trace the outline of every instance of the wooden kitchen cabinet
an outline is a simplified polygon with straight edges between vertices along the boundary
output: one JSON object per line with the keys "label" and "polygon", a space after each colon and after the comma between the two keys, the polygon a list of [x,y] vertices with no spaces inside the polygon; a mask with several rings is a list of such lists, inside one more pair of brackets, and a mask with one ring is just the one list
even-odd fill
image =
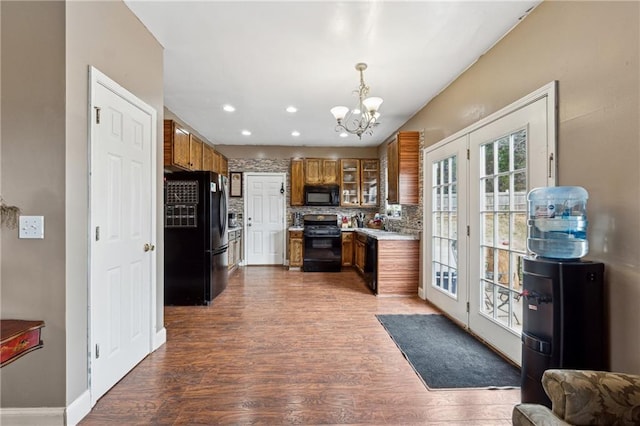
{"label": "wooden kitchen cabinet", "polygon": [[228,160],[224,155],[220,154],[219,153],[218,166],[218,173],[224,176],[228,176],[229,173],[228,168]]}
{"label": "wooden kitchen cabinet", "polygon": [[375,159],[362,159],[360,162],[361,175],[360,190],[360,205],[369,207],[378,205],[379,191],[379,178],[380,174],[379,167],[379,160]]}
{"label": "wooden kitchen cabinet", "polygon": [[330,159],[312,158],[310,159],[305,159],[304,162],[305,169],[304,170],[305,183],[310,185],[321,184],[334,184],[338,183],[338,159]]}
{"label": "wooden kitchen cabinet", "polygon": [[230,273],[236,270],[242,260],[242,228],[229,231],[228,246],[228,268]]}
{"label": "wooden kitchen cabinet", "polygon": [[303,264],[303,230],[290,230],[289,233],[289,268],[296,267],[300,268]]}
{"label": "wooden kitchen cabinet", "polygon": [[189,138],[190,160],[190,165],[189,169],[194,171],[199,170],[203,170],[202,163],[203,151],[203,147],[204,143],[196,136],[190,133]]}
{"label": "wooden kitchen cabinet", "polygon": [[349,231],[345,231],[341,233],[342,249],[342,266],[353,266],[354,248],[354,232]]}
{"label": "wooden kitchen cabinet", "polygon": [[355,249],[354,247],[355,255],[355,264],[356,268],[360,274],[364,274],[365,265],[366,257],[366,252],[367,236],[364,234],[356,233],[355,242]]}
{"label": "wooden kitchen cabinet", "polygon": [[204,158],[204,149],[205,143],[195,135],[191,133],[176,122],[172,120],[164,120],[164,157],[163,161],[165,169],[177,171],[184,170],[207,170],[203,164]]}
{"label": "wooden kitchen cabinet", "polygon": [[340,159],[340,186],[341,190],[340,205],[344,207],[360,206],[360,159]]}
{"label": "wooden kitchen cabinet", "polygon": [[378,185],[380,173],[379,168],[379,161],[376,159],[340,159],[341,206],[346,207],[362,206],[367,207],[373,207],[378,205],[379,191],[379,185]]}
{"label": "wooden kitchen cabinet", "polygon": [[164,142],[163,146],[164,154],[164,167],[171,170],[190,170],[190,135],[188,131],[182,128],[179,124],[172,120],[164,120]]}
{"label": "wooden kitchen cabinet", "polygon": [[216,171],[214,159],[215,159],[215,150],[211,146],[207,144],[203,144],[202,159],[202,168],[203,170],[215,172]]}
{"label": "wooden kitchen cabinet", "polygon": [[291,185],[290,192],[291,190],[290,198],[290,202],[291,206],[304,206],[304,161],[301,159],[292,159],[291,162],[290,180]]}
{"label": "wooden kitchen cabinet", "polygon": [[420,133],[417,131],[403,131],[398,133],[395,139],[389,143],[387,147],[388,165],[388,190],[387,199],[389,204],[408,204],[417,205],[419,201],[418,172],[419,162],[419,147]]}

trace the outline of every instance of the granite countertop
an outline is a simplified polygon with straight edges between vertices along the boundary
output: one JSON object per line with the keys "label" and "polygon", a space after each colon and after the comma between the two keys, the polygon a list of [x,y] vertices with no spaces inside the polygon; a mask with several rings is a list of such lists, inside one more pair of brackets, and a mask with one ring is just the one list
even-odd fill
{"label": "granite countertop", "polygon": [[[380,229],[366,228],[356,228],[352,227],[350,228],[340,228],[342,232],[356,232],[364,234],[372,237],[379,240],[420,240],[420,237],[418,233],[410,234],[401,233],[397,232],[385,231]],[[299,227],[292,226],[287,229],[290,231],[303,231],[304,227],[301,226]]]}
{"label": "granite countertop", "polygon": [[382,229],[364,228],[353,228],[356,232],[361,233],[374,238],[378,240],[419,240],[420,238],[419,234],[407,234],[395,232],[380,230]]}

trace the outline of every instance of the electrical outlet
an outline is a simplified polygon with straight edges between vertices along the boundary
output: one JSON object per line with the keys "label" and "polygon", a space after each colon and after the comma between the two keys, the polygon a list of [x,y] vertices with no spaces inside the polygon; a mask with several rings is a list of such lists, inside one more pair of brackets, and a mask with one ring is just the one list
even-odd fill
{"label": "electrical outlet", "polygon": [[24,239],[44,239],[44,216],[19,216],[19,238]]}

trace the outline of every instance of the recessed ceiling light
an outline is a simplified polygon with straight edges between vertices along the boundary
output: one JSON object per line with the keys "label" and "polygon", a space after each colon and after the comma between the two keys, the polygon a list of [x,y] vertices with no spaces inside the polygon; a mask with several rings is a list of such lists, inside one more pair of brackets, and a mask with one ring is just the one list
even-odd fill
{"label": "recessed ceiling light", "polygon": [[231,106],[233,105],[226,104],[223,106],[223,110],[227,112],[233,112],[235,111],[235,107]]}
{"label": "recessed ceiling light", "polygon": [[339,136],[344,138],[348,136],[349,135],[345,132],[341,132]]}
{"label": "recessed ceiling light", "polygon": [[298,111],[298,109],[296,107],[292,106],[288,106],[286,109],[286,111],[290,113],[294,113]]}
{"label": "recessed ceiling light", "polygon": [[247,130],[242,130],[241,134],[245,136],[249,136],[251,135],[251,131]]}
{"label": "recessed ceiling light", "polygon": [[300,136],[300,132],[299,131],[295,131],[295,130],[291,132],[291,135],[295,137]]}

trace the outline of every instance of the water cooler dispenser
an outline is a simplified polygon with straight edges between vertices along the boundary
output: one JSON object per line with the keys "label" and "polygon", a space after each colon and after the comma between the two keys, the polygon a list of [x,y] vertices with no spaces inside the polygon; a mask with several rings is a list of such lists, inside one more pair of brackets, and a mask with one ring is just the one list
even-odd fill
{"label": "water cooler dispenser", "polygon": [[606,370],[606,357],[603,278],[604,264],[579,260],[588,253],[586,208],[587,192],[581,187],[550,187],[534,189],[528,194],[529,210],[529,228],[528,249],[537,256],[525,258],[523,264],[523,308],[521,402],[538,403],[551,407],[551,403],[542,387],[541,378],[544,371],[551,368]]}

